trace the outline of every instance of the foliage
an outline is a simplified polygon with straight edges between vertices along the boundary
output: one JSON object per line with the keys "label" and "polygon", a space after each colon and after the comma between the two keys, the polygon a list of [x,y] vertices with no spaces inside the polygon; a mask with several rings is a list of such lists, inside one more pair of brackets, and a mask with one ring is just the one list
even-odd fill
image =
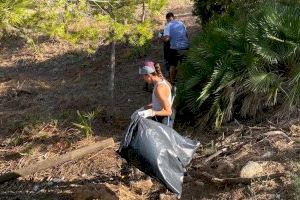
{"label": "foliage", "polygon": [[143,45],[139,46],[134,46],[136,47],[129,50],[131,51],[128,51],[128,58],[131,59],[143,58],[143,57],[147,56],[147,55],[151,49],[151,43],[152,45],[151,41],[152,42],[151,40],[147,40]]}
{"label": "foliage", "polygon": [[298,174],[296,174],[292,176],[293,184],[293,186],[295,190],[295,195],[296,199],[299,199],[300,197],[300,175]]}
{"label": "foliage", "polygon": [[167,2],[167,0],[147,0],[147,2],[149,9],[151,12],[151,13],[155,14],[163,9]]}
{"label": "foliage", "polygon": [[98,112],[92,111],[93,112],[88,112],[84,114],[82,114],[77,110],[78,119],[77,123],[73,123],[73,125],[81,129],[81,130],[84,134],[86,138],[89,138],[93,133],[92,127],[92,123],[96,116],[97,116]]}
{"label": "foliage", "polygon": [[9,34],[13,34],[19,33],[22,26],[26,26],[26,23],[34,13],[33,8],[33,2],[30,0],[1,0],[0,3],[0,38],[5,35]]}
{"label": "foliage", "polygon": [[194,8],[193,13],[199,17],[203,25],[207,24],[209,21],[215,18],[222,16],[225,12],[230,15],[234,15],[236,12],[243,13],[247,13],[252,12],[255,8],[257,4],[264,2],[264,0],[194,0]]}
{"label": "foliage", "polygon": [[[103,3],[94,1],[99,8],[102,8],[97,11],[98,15],[98,19],[105,19],[106,23],[110,29],[110,40],[117,41],[129,42],[131,45],[140,47],[147,43],[153,36],[153,27],[154,25],[151,18],[142,22],[137,20],[138,17],[136,12],[139,6],[143,1],[126,0],[121,2],[117,1],[113,1],[107,6]],[[162,9],[166,2],[166,0],[149,0],[146,2],[151,13],[159,11]]]}
{"label": "foliage", "polygon": [[182,68],[181,82],[179,85],[180,90],[179,94],[181,105],[184,105],[196,115],[201,123],[205,124],[214,122],[215,126],[220,126],[223,121],[230,120],[233,115],[245,117],[255,117],[265,109],[271,108],[277,105],[282,105],[283,110],[282,115],[295,111],[300,107],[300,73],[299,69],[300,62],[299,55],[300,35],[298,31],[300,27],[300,14],[299,6],[289,5],[274,2],[270,4],[259,4],[248,16],[242,12],[228,13],[221,17],[213,20],[207,25],[202,33],[195,39],[194,44],[189,53],[186,63]]}
{"label": "foliage", "polygon": [[96,20],[95,16],[91,15],[92,9],[88,1],[83,0],[75,1],[61,0],[56,1],[42,1],[38,6],[34,18],[32,25],[33,29],[38,32],[45,33],[50,36],[54,38],[61,38],[76,43],[86,40],[93,42],[97,41],[103,32],[100,27],[101,25],[101,21]]}
{"label": "foliage", "polygon": [[[199,17],[203,25],[207,24],[210,20],[220,16],[225,12],[227,12],[227,14],[232,15],[237,12],[245,14],[252,12],[255,10],[258,4],[261,4],[268,1],[262,0],[194,0],[194,8],[193,13]],[[298,4],[298,0],[271,0],[274,2],[278,2],[285,5],[296,5]]]}
{"label": "foliage", "polygon": [[209,20],[212,17],[216,14],[221,14],[232,1],[230,0],[194,0],[194,14],[198,16],[203,24],[206,24]]}
{"label": "foliage", "polygon": [[[45,34],[53,38],[64,39],[74,43],[89,42],[95,49],[98,39],[108,39],[112,41],[117,41],[128,42],[132,45],[137,46],[143,46],[147,41],[153,37],[153,23],[151,18],[143,22],[138,21],[137,9],[145,1],[135,0],[116,1],[114,0],[107,1],[93,0],[86,1],[86,0],[71,1],[65,0],[49,1],[43,0],[36,2],[33,0],[4,0],[0,2],[0,37],[5,34],[12,34],[26,28],[31,35],[22,35],[29,41],[34,41],[30,38],[37,34]],[[149,0],[145,2],[148,4],[148,9],[150,13],[154,13],[160,11],[166,3],[166,0]]]}

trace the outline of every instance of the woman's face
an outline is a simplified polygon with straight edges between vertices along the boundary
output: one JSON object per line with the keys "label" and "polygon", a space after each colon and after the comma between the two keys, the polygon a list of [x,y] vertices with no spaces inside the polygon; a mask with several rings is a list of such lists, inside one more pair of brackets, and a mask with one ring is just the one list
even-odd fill
{"label": "woman's face", "polygon": [[152,81],[151,74],[144,74],[143,77],[144,81],[148,83],[151,83]]}

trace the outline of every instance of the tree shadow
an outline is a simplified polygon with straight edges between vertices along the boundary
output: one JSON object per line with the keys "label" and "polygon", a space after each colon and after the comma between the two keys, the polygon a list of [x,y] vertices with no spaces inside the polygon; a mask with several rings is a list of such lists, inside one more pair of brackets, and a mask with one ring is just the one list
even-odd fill
{"label": "tree shadow", "polygon": [[117,194],[105,185],[104,183],[106,183],[114,185],[118,185],[119,181],[119,177],[99,177],[94,179],[86,180],[82,180],[66,181],[58,179],[51,180],[49,181],[45,180],[41,181],[29,180],[15,180],[9,181],[1,185],[0,184],[0,188],[5,188],[0,195],[0,199],[18,199],[22,200],[37,199],[60,199],[58,200],[65,199],[67,200],[72,199],[118,199]]}

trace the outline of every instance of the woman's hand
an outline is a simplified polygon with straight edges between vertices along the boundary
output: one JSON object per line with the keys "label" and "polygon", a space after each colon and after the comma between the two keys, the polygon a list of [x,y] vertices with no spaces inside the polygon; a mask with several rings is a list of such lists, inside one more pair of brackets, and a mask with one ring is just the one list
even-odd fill
{"label": "woman's hand", "polygon": [[155,116],[155,112],[151,109],[146,109],[148,110],[139,111],[138,114],[139,115],[144,118],[152,117]]}

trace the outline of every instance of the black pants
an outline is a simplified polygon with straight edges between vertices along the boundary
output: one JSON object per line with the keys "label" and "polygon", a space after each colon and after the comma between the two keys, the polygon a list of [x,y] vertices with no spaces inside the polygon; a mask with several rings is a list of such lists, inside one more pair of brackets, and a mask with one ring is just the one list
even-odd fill
{"label": "black pants", "polygon": [[164,118],[166,117],[164,116],[155,116],[151,118],[153,119],[152,120],[162,123]]}
{"label": "black pants", "polygon": [[188,49],[184,49],[180,50],[170,49],[169,56],[169,62],[171,66],[177,67],[178,64],[182,62],[185,58],[186,57],[186,53]]}

